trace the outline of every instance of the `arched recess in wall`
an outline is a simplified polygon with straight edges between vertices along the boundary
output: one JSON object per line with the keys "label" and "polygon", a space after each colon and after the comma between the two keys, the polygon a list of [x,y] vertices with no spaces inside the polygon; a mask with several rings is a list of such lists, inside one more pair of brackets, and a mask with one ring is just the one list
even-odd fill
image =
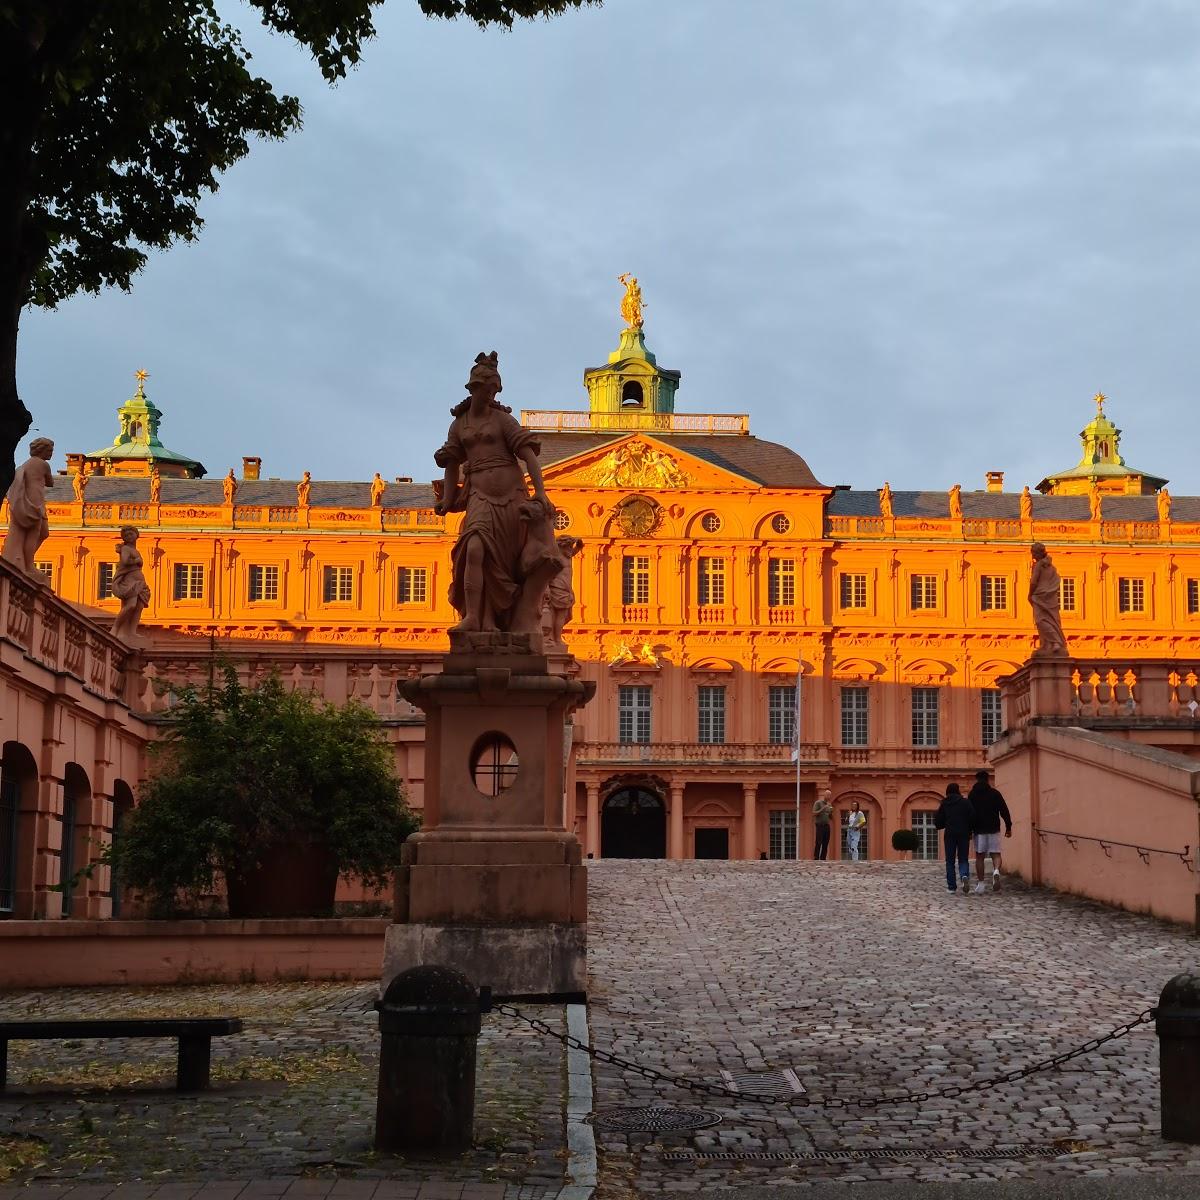
{"label": "arched recess in wall", "polygon": [[38,775],[36,762],[31,752],[20,742],[4,742],[0,759],[0,914],[15,913],[18,908],[17,891],[32,888],[36,839],[36,822]]}
{"label": "arched recess in wall", "polygon": [[1020,669],[1020,665],[1006,660],[992,659],[972,667],[971,671],[972,677],[978,686],[985,687],[993,687],[998,686],[997,680]]}
{"label": "arched recess in wall", "polygon": [[87,773],[78,763],[67,763],[64,773],[59,860],[59,883],[65,885],[62,894],[62,917],[72,917],[78,887],[72,880],[76,872],[86,865],[90,858],[87,831],[90,824],[91,786]]}
{"label": "arched recess in wall", "polygon": [[[780,509],[767,514],[757,521],[752,535],[758,540],[766,542],[799,541],[819,540],[820,535],[811,521],[807,518],[793,511]],[[787,527],[777,529],[777,525]]]}
{"label": "arched recess in wall", "polygon": [[867,825],[864,836],[860,844],[860,859],[878,859],[884,857],[882,807],[871,794],[851,787],[834,797],[834,830],[830,848],[830,857],[845,860],[849,857],[846,851],[846,816],[851,810],[853,803],[856,799],[867,816]]}
{"label": "arched recess in wall", "polygon": [[[732,513],[725,509],[708,507],[696,511],[686,518],[684,535],[690,538],[695,538],[700,543],[695,550],[696,555],[703,555],[707,553],[704,547],[705,540],[720,542],[724,539],[740,539],[745,536],[743,523]],[[714,516],[719,524],[717,528],[711,529],[705,526],[713,524]]]}
{"label": "arched recess in wall", "polygon": [[[117,779],[113,786],[111,839],[114,846],[120,845],[128,822],[131,818],[135,804],[132,788],[123,780]],[[124,905],[123,887],[115,870],[110,877],[110,892],[113,918],[120,916]]]}
{"label": "arched recess in wall", "polygon": [[941,795],[928,789],[917,789],[902,802],[898,828],[912,829],[920,839],[920,845],[913,853],[913,858],[919,860],[938,860],[941,856],[941,833],[936,829],[935,815],[942,799]]}

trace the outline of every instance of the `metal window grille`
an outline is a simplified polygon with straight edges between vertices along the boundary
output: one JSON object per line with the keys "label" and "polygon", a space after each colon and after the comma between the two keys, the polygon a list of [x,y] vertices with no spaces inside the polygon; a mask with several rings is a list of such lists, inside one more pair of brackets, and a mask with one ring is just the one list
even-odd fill
{"label": "metal window grille", "polygon": [[700,686],[698,690],[698,741],[703,744],[719,744],[725,742],[725,686]]}
{"label": "metal window grille", "polygon": [[936,609],[938,602],[937,576],[933,575],[922,574],[910,576],[910,591],[911,609],[916,610],[927,610]]}
{"label": "metal window grille", "polygon": [[571,515],[562,510],[556,510],[553,521],[554,529],[561,531],[567,529],[571,523]]}
{"label": "metal window grille", "polygon": [[983,747],[989,746],[997,740],[1003,731],[1001,692],[999,688],[983,688],[981,692],[981,735]]}
{"label": "metal window grille", "polygon": [[496,797],[515,783],[519,767],[517,752],[511,742],[503,736],[494,736],[477,749],[473,765],[473,778],[476,789],[484,796]]}
{"label": "metal window grille", "polygon": [[97,579],[97,597],[101,600],[113,597],[112,585],[115,568],[115,564],[106,562],[98,564]]}
{"label": "metal window grille", "polygon": [[618,716],[619,720],[618,739],[622,744],[642,744],[649,743],[651,739],[651,687],[647,685],[621,685],[618,694]]}
{"label": "metal window grille", "polygon": [[915,860],[938,860],[940,856],[939,838],[935,823],[936,814],[934,810],[914,810],[911,814],[912,823],[911,828],[918,838],[918,847],[912,852]]}
{"label": "metal window grille", "polygon": [[780,534],[785,534],[789,532],[791,528],[791,520],[786,514],[776,514],[771,521],[771,526],[775,533]]}
{"label": "metal window grille", "polygon": [[77,805],[75,792],[69,782],[64,787],[61,821],[60,874],[59,882],[62,889],[62,917],[70,918],[73,895],[73,876],[75,869],[75,842]]}
{"label": "metal window grille", "polygon": [[1200,579],[1189,579],[1187,582],[1187,613],[1192,616],[1200,612]]}
{"label": "metal window grille", "polygon": [[1118,582],[1118,607],[1120,613],[1140,613],[1145,611],[1145,583],[1143,579],[1122,577]]}
{"label": "metal window grille", "polygon": [[200,564],[175,564],[173,577],[175,600],[202,600],[204,595],[204,566]]}
{"label": "metal window grille", "polygon": [[840,607],[844,609],[863,609],[867,607],[867,574],[849,573],[841,573],[839,583]]}
{"label": "metal window grille", "polygon": [[776,685],[768,687],[768,731],[769,741],[773,744],[781,744],[794,745],[796,738],[796,690],[794,686]]}
{"label": "metal window grille", "polygon": [[423,604],[427,602],[427,568],[421,567],[400,567],[398,573],[398,588],[397,599],[399,604]]}
{"label": "metal window grille", "polygon": [[248,597],[251,602],[260,601],[276,601],[279,597],[279,566],[272,566],[250,565],[248,573]]}
{"label": "metal window grille", "polygon": [[[844,860],[850,860],[850,855],[848,840],[850,810],[843,810],[840,815],[840,857]],[[860,832],[859,855],[860,860],[866,860],[870,857],[869,850],[869,836],[871,825],[870,818]]]}
{"label": "metal window grille", "polygon": [[912,692],[912,744],[916,747],[935,747],[939,745],[939,689],[913,687]]}
{"label": "metal window grille", "polygon": [[980,585],[981,589],[980,606],[982,611],[1001,611],[1007,609],[1007,581],[1004,576],[981,576]]}
{"label": "metal window grille", "polygon": [[353,568],[349,566],[325,566],[323,574],[323,599],[325,603],[352,602],[354,597],[353,576]]}
{"label": "metal window grille", "polygon": [[869,689],[865,687],[842,687],[841,692],[841,733],[843,746],[861,747],[869,745]]}
{"label": "metal window grille", "polygon": [[14,906],[17,858],[17,840],[20,793],[18,781],[5,774],[0,774],[0,912],[11,912]]}
{"label": "metal window grille", "polygon": [[649,556],[627,556],[622,559],[622,604],[645,604],[649,602]]}
{"label": "metal window grille", "polygon": [[1060,609],[1065,612],[1076,612],[1076,582],[1074,578],[1061,578],[1060,583]]}
{"label": "metal window grille", "polygon": [[769,812],[769,832],[768,855],[771,859],[795,860],[796,856],[796,815],[794,810],[777,810]]}
{"label": "metal window grille", "polygon": [[724,558],[703,556],[698,559],[698,594],[699,604],[704,606],[725,604],[725,562]]}
{"label": "metal window grille", "polygon": [[768,561],[768,607],[792,607],[795,603],[795,560],[773,558]]}
{"label": "metal window grille", "polygon": [[718,514],[709,512],[702,517],[702,526],[705,531],[711,533],[718,532],[722,527],[722,521]]}

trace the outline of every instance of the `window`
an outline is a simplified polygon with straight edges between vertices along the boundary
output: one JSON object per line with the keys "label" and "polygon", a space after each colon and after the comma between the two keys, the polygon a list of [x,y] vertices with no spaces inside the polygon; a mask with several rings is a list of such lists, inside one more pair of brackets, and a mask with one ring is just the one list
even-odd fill
{"label": "window", "polygon": [[54,565],[52,561],[46,561],[35,561],[34,566],[35,570],[43,574],[48,585],[53,587],[54,575]]}
{"label": "window", "polygon": [[354,598],[353,573],[353,566],[325,566],[323,572],[323,603],[331,603],[352,602]]}
{"label": "window", "polygon": [[19,784],[16,779],[11,777],[6,767],[0,775],[0,913],[13,911],[16,878],[18,817],[20,804]]}
{"label": "window", "polygon": [[796,851],[796,815],[794,810],[777,810],[769,812],[769,841],[768,856],[772,859],[794,860],[797,856]]}
{"label": "window", "polygon": [[769,741],[773,744],[781,744],[794,745],[796,738],[796,687],[788,685],[774,685],[769,687],[768,696],[768,725]]}
{"label": "window", "polygon": [[632,604],[645,604],[649,602],[649,556],[633,556],[625,555],[622,561],[622,603],[627,605]]}
{"label": "window", "polygon": [[399,567],[397,581],[397,603],[402,604],[426,604],[428,595],[427,578],[427,567]]}
{"label": "window", "polygon": [[174,569],[173,583],[174,581],[173,595],[175,600],[202,600],[204,596],[204,566],[200,564],[175,564]]}
{"label": "window", "polygon": [[771,521],[771,526],[775,533],[780,534],[787,534],[791,529],[791,521],[789,517],[784,514],[776,514]]}
{"label": "window", "polygon": [[927,610],[936,609],[938,602],[937,576],[922,574],[910,576],[910,605],[913,610]]}
{"label": "window", "polygon": [[618,740],[623,744],[642,744],[651,742],[651,687],[647,685],[621,685],[618,691],[619,726],[618,731]]}
{"label": "window", "polygon": [[725,604],[725,560],[721,558],[703,556],[698,559],[698,603],[703,606]]}
{"label": "window", "polygon": [[1188,579],[1186,586],[1186,610],[1189,615],[1195,615],[1200,613],[1200,579]]}
{"label": "window", "polygon": [[918,836],[918,846],[913,852],[914,860],[936,860],[940,859],[938,831],[935,824],[936,810],[913,810],[911,814],[913,832]]}
{"label": "window", "polygon": [[258,565],[250,565],[248,569],[248,598],[249,602],[275,601],[279,600],[279,567],[275,565],[266,566]]}
{"label": "window", "polygon": [[981,692],[981,740],[984,747],[989,746],[997,740],[1003,731],[1001,693],[999,688],[983,688]]}
{"label": "window", "polygon": [[709,512],[702,517],[701,523],[704,530],[709,533],[717,533],[722,527],[722,521],[718,514]]}
{"label": "window", "polygon": [[[850,860],[850,855],[848,844],[848,825],[850,809],[840,812],[840,857],[844,860]],[[868,823],[861,830],[859,846],[859,860],[869,860],[869,838],[871,827],[870,815],[868,813]]]}
{"label": "window", "polygon": [[703,744],[719,744],[725,742],[725,686],[700,686],[698,690],[698,741]]}
{"label": "window", "polygon": [[1118,608],[1120,613],[1141,613],[1145,611],[1145,580],[1138,578],[1129,578],[1123,577],[1118,580]]}
{"label": "window", "polygon": [[113,597],[112,584],[115,567],[113,563],[105,562],[98,564],[97,577],[97,597],[101,600]]}
{"label": "window", "polygon": [[869,690],[866,686],[841,687],[841,730],[843,746],[861,747],[869,745]]}
{"label": "window", "polygon": [[939,745],[939,688],[913,687],[912,692],[912,743],[914,747],[935,747]]}
{"label": "window", "polygon": [[795,561],[791,559],[779,559],[773,558],[768,561],[768,607],[792,607],[795,603]]}
{"label": "window", "polygon": [[556,510],[553,520],[553,524],[555,529],[560,531],[565,530],[571,526],[571,516],[566,512],[562,510]]}
{"label": "window", "polygon": [[841,609],[865,609],[867,605],[867,574],[847,573],[841,573],[839,583],[840,605]]}
{"label": "window", "polygon": [[1007,609],[1007,579],[1003,576],[985,575],[980,578],[980,607],[982,611],[1002,611]]}
{"label": "window", "polygon": [[1076,579],[1064,577],[1060,579],[1060,609],[1064,612],[1076,612]]}

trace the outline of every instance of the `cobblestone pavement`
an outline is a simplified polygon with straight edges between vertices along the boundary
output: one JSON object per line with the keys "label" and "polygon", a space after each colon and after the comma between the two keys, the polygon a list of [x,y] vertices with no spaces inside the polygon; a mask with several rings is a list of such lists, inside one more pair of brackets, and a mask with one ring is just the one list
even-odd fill
{"label": "cobblestone pavement", "polygon": [[[417,1184],[436,1177],[439,1187],[422,1191],[420,1200],[457,1200],[465,1183],[467,1199],[556,1196],[563,1182],[564,1138],[563,1093],[565,1058],[560,1045],[494,1012],[485,1017],[478,1053],[477,1146],[464,1159],[432,1164],[375,1155],[371,1149],[379,1043],[373,984],[284,984],[130,989],[62,989],[0,993],[0,1010],[10,1019],[103,1016],[237,1015],[244,1018],[245,1033],[213,1039],[213,1091],[183,1097],[173,1090],[177,1046],[173,1039],[9,1043],[9,1094],[0,1098],[0,1186],[7,1147],[13,1182],[95,1184],[70,1191],[75,1200],[100,1200],[114,1180],[173,1185],[159,1200],[187,1200],[192,1191],[174,1181],[231,1180],[217,1200],[232,1200],[246,1180],[302,1175],[302,1195],[317,1200],[343,1175],[356,1182],[352,1200],[369,1200],[379,1178],[390,1180],[379,1200],[410,1200]],[[566,1028],[561,1006],[542,1006],[537,1013],[558,1029]]]}
{"label": "cobblestone pavement", "polygon": [[[852,1097],[935,1089],[996,1074],[1079,1044],[1152,1007],[1165,980],[1200,961],[1196,938],[1184,929],[1007,881],[1000,892],[967,896],[947,894],[939,864],[600,862],[590,867],[590,1022],[594,1044],[661,1070],[720,1084],[721,1074],[791,1068],[809,1097]],[[816,1180],[969,1180],[1200,1172],[1200,1148],[1163,1143],[1158,1136],[1157,1045],[1152,1024],[1058,1070],[973,1095],[869,1110],[755,1105],[697,1095],[597,1062],[596,1108],[657,1102],[697,1106],[721,1115],[719,1126],[688,1135],[598,1133],[602,1197]],[[929,1161],[887,1157],[887,1150],[946,1150]],[[1014,1147],[1001,1158],[973,1159],[952,1152]],[[821,1159],[828,1152],[851,1152],[850,1160]],[[817,1155],[789,1163],[787,1154]]]}

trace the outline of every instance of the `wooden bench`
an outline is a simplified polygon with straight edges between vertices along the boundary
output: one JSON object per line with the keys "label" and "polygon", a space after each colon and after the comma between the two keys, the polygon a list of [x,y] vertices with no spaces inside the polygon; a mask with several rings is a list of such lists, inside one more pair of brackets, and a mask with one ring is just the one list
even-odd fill
{"label": "wooden bench", "polygon": [[168,1018],[164,1019],[99,1019],[27,1021],[0,1021],[0,1093],[5,1089],[7,1080],[7,1045],[10,1040],[116,1039],[124,1038],[174,1037],[178,1039],[177,1090],[184,1092],[206,1090],[210,1084],[211,1037],[243,1032],[243,1021],[237,1018]]}

